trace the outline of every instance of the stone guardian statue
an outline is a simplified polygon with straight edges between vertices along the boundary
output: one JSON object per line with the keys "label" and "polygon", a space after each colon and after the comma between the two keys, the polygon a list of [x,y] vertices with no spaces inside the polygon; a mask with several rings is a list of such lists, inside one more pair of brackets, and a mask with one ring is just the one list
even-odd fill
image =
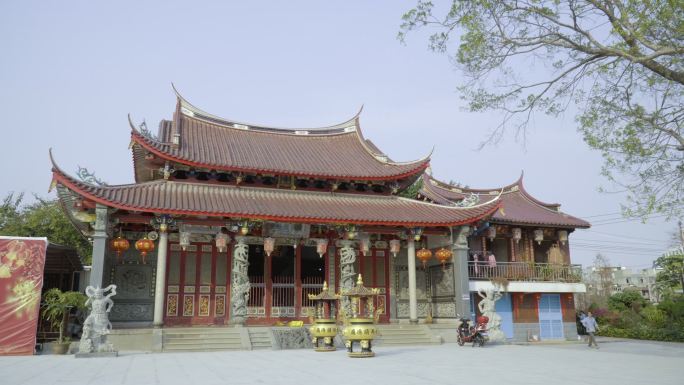
{"label": "stone guardian statue", "polygon": [[487,326],[487,331],[490,342],[502,342],[506,340],[505,336],[501,328],[501,317],[495,311],[495,304],[502,296],[501,290],[496,289],[488,289],[483,293],[482,289],[477,292],[482,299],[478,305],[481,314],[489,319]]}
{"label": "stone guardian statue", "polygon": [[[88,286],[85,291],[88,298],[86,302],[86,306],[90,306],[90,313],[84,321],[82,335],[79,346],[79,352],[77,355],[85,356],[95,353],[116,353],[112,344],[106,341],[108,333],[110,333],[112,326],[108,318],[108,316],[114,304],[111,297],[116,295],[116,286],[112,284],[103,289],[98,287]],[[106,291],[110,293],[105,296]]]}

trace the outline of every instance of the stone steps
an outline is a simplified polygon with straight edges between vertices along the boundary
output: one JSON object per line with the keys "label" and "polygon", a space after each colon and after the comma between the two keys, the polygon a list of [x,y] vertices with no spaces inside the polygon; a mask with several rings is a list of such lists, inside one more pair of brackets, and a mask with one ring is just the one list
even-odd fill
{"label": "stone steps", "polygon": [[205,351],[228,350],[245,350],[242,337],[242,331],[238,328],[227,327],[215,328],[191,328],[172,328],[164,329],[162,339],[162,343],[163,351]]}
{"label": "stone steps", "polygon": [[456,343],[457,339],[458,331],[457,332],[458,324],[456,323],[444,323],[442,324],[432,324],[428,326],[432,330],[433,335],[437,336],[441,336],[442,340],[446,343]]}
{"label": "stone steps", "polygon": [[380,346],[394,346],[417,345],[434,345],[441,344],[441,338],[433,336],[430,329],[424,325],[396,324],[390,324],[388,325],[378,325],[379,336],[374,340],[374,344]]}
{"label": "stone steps", "polygon": [[[208,328],[204,327],[200,328],[190,327],[186,328],[168,328],[163,330],[162,343],[164,352],[181,351],[207,351],[230,350],[269,349],[273,349],[272,330],[268,327],[252,327],[242,328],[226,327]],[[374,341],[374,345],[383,346],[432,345],[441,344],[443,339],[440,335],[451,333],[456,329],[451,326],[447,326],[439,330],[433,330],[426,325],[394,324],[378,324],[378,335]]]}
{"label": "stone steps", "polygon": [[253,349],[272,349],[272,344],[271,333],[270,328],[264,327],[258,328],[249,328],[249,336],[251,343]]}

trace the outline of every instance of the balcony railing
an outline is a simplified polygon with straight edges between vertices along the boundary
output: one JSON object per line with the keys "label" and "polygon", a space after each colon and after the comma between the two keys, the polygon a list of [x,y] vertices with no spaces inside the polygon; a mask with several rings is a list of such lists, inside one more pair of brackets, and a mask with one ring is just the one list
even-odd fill
{"label": "balcony railing", "polygon": [[498,262],[496,267],[491,267],[485,263],[480,263],[468,262],[468,268],[469,278],[477,280],[502,279],[506,279],[510,281],[536,281],[559,282],[568,282],[575,283],[581,281],[582,273],[581,265],[578,264],[568,265],[541,263],[519,262]]}

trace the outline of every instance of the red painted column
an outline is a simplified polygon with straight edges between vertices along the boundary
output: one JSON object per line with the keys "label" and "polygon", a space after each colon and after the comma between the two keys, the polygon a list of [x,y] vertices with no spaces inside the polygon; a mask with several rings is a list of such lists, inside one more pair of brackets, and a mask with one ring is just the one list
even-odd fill
{"label": "red painted column", "polygon": [[272,267],[272,258],[268,256],[264,252],[264,287],[265,292],[264,299],[265,317],[269,320],[271,318],[272,298],[272,279],[271,275]]}
{"label": "red painted column", "polygon": [[301,252],[303,247],[300,243],[296,249],[295,254],[295,275],[294,279],[295,287],[295,296],[294,300],[295,310],[295,318],[299,318],[301,314],[302,296],[301,269],[302,270]]}
{"label": "red painted column", "polygon": [[515,241],[511,238],[509,241],[509,260],[510,262],[514,262],[516,261],[515,246]]}

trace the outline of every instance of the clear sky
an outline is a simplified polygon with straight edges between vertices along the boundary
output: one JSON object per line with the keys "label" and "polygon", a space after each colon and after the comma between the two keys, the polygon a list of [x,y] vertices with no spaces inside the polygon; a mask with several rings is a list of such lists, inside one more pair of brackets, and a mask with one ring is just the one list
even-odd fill
{"label": "clear sky", "polygon": [[51,146],[61,168],[74,172],[80,164],[110,184],[133,182],[127,114],[155,129],[160,118],[171,118],[175,105],[171,81],[190,102],[212,114],[247,122],[286,127],[315,127],[337,123],[352,117],[363,103],[361,122],[364,134],[395,160],[412,160],[423,156],[435,147],[431,168],[437,178],[483,188],[502,186],[515,181],[524,169],[526,189],[542,201],[562,203],[562,210],[596,223],[592,229],[577,231],[570,236],[573,262],[588,265],[599,250],[614,264],[645,268],[667,248],[676,223],[653,217],[647,224],[621,219],[618,214],[622,194],[599,194],[596,189],[606,181],[600,175],[601,158],[582,142],[571,115],[555,119],[538,115],[528,133],[525,148],[510,135],[502,144],[477,151],[477,146],[501,118],[495,114],[465,113],[455,87],[464,80],[446,57],[428,52],[426,34],[410,35],[407,47],[395,40],[402,13],[413,6],[415,1],[198,1],[48,1],[0,1],[0,142],[0,197],[14,190],[46,196],[51,177],[48,150]]}

